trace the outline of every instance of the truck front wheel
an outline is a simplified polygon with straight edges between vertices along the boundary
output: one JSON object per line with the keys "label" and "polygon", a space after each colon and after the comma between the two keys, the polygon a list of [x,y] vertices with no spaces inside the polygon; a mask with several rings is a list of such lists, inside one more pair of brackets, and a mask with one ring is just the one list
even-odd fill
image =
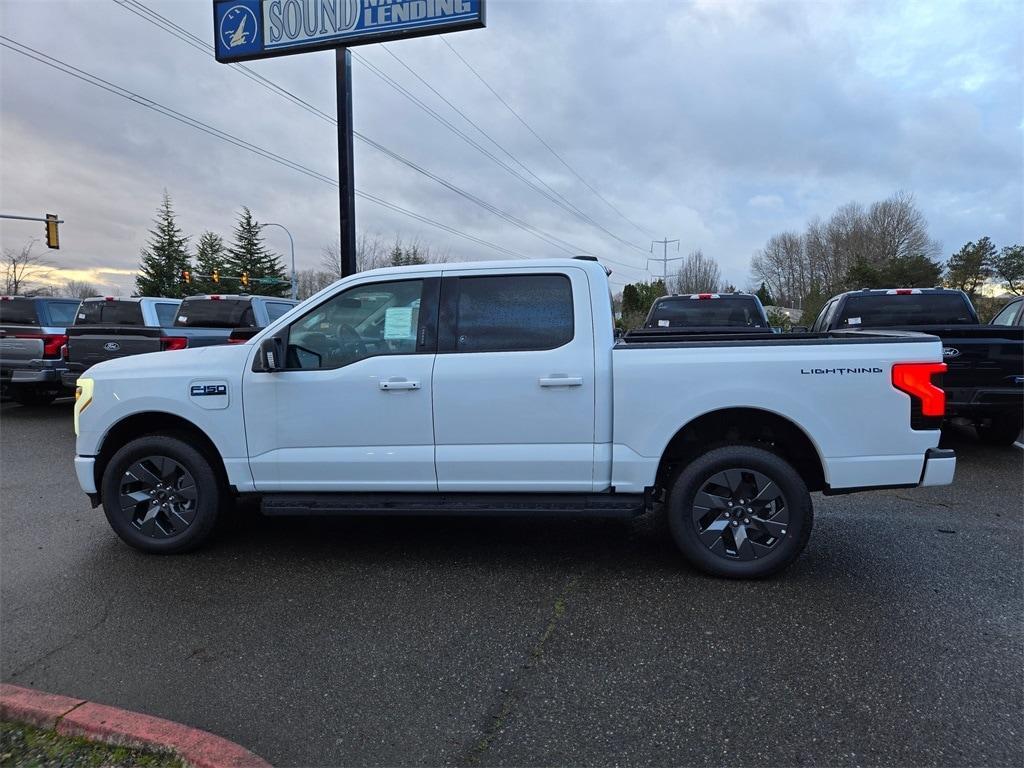
{"label": "truck front wheel", "polygon": [[203,454],[178,438],[164,435],[150,435],[133,440],[116,452],[105,468],[102,480],[103,507],[109,524],[121,539],[130,545],[145,552],[165,554],[184,552],[200,546],[210,535],[214,529],[225,491],[215,469]]}
{"label": "truck front wheel", "polygon": [[806,546],[813,523],[813,510],[806,484],[794,468],[778,455],[753,446],[737,445],[715,449],[693,461],[679,472],[670,488],[666,508],[669,524],[675,541],[686,558],[696,567],[712,575],[733,578],[761,578],[777,573],[791,564]]}

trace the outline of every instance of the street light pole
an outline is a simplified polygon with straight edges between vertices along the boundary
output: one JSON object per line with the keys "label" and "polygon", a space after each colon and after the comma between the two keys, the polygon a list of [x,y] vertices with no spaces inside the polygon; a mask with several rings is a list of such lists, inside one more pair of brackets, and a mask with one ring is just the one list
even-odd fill
{"label": "street light pole", "polygon": [[295,262],[294,242],[291,233],[284,225],[276,223],[265,223],[260,225],[261,229],[267,227],[276,226],[284,230],[289,237],[291,253],[291,296],[292,300],[297,300],[297,276]]}

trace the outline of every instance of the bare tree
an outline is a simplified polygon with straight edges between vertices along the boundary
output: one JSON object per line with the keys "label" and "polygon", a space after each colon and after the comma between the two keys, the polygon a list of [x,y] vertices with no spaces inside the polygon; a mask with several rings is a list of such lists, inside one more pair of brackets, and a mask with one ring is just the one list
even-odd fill
{"label": "bare tree", "polygon": [[717,262],[712,258],[706,257],[700,249],[693,251],[682,260],[679,272],[675,277],[672,284],[672,289],[677,293],[683,294],[696,293],[712,293],[718,291],[721,282],[721,273]]}
{"label": "bare tree", "polygon": [[[384,267],[423,263],[447,263],[450,259],[450,252],[440,250],[422,242],[417,238],[407,245],[403,243],[401,236],[397,235],[389,246],[378,233],[371,235],[363,233],[356,242],[356,267],[358,272]],[[340,247],[335,243],[325,246],[322,250],[321,267],[323,271],[335,276],[338,280],[342,275]]]}
{"label": "bare tree", "polygon": [[4,286],[4,293],[10,295],[22,294],[41,289],[37,284],[52,269],[52,263],[33,251],[38,241],[34,239],[25,243],[20,250],[16,249],[5,248],[3,252]]}
{"label": "bare tree", "polygon": [[101,293],[96,286],[86,281],[69,280],[63,285],[62,295],[70,297],[83,299],[96,296]]}
{"label": "bare tree", "polygon": [[327,287],[340,278],[337,275],[329,271],[317,270],[310,269],[297,271],[297,291],[299,300],[303,300]]}

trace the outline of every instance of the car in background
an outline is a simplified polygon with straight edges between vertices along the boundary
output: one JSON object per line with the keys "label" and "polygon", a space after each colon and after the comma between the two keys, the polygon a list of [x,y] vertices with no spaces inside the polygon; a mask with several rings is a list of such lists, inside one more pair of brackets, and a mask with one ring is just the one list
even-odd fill
{"label": "car in background", "polygon": [[943,357],[947,368],[941,384],[946,393],[946,419],[961,418],[973,423],[980,439],[989,444],[1009,445],[1016,441],[1024,423],[1024,328],[1005,322],[1013,316],[998,314],[999,323],[981,324],[969,297],[960,290],[934,288],[866,289],[839,294],[828,301],[811,328],[812,332],[860,329],[914,331],[937,336],[943,341]]}
{"label": "car in background", "polygon": [[662,296],[654,301],[641,330],[632,332],[632,336],[658,334],[669,335],[751,333],[773,333],[763,306],[756,295],[741,293],[697,293],[690,294]]}
{"label": "car in background", "polygon": [[66,367],[61,353],[67,341],[66,328],[73,323],[80,300],[73,298],[2,296],[0,300],[0,387],[5,395],[24,405],[46,405],[60,395],[74,393],[63,388],[62,374]]}
{"label": "car in background", "polygon": [[265,327],[282,316],[296,305],[297,301],[274,297],[246,295],[213,294],[191,296],[184,299],[179,307],[173,325],[175,333],[179,333],[188,338],[188,347],[208,346],[218,344],[246,342],[256,331]]}
{"label": "car in background", "polygon": [[1014,299],[1007,303],[992,319],[989,324],[997,326],[1018,327],[1024,326],[1024,295]]}
{"label": "car in background", "polygon": [[154,297],[123,297],[105,296],[84,299],[76,312],[74,323],[67,331],[68,338],[64,351],[67,368],[62,375],[64,386],[73,388],[78,377],[93,365],[111,359],[157,351],[185,348],[185,338],[172,336],[167,332],[173,325],[181,299]]}

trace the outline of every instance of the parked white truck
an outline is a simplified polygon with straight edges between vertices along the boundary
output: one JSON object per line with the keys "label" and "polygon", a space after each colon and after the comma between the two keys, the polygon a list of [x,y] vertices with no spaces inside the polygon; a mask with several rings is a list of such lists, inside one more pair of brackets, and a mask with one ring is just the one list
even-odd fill
{"label": "parked white truck", "polygon": [[706,572],[729,577],[760,577],[787,567],[805,547],[813,524],[810,491],[840,493],[875,488],[949,484],[956,468],[954,452],[937,448],[945,396],[933,380],[943,369],[941,343],[934,337],[911,333],[847,331],[817,334],[726,336],[616,340],[607,272],[592,260],[554,259],[419,266],[368,271],[342,280],[289,311],[246,344],[134,356],[97,364],[80,381],[75,413],[78,481],[124,542],[151,553],[179,552],[199,546],[213,530],[219,511],[236,495],[259,494],[264,514],[524,514],[636,515],[663,501],[673,536],[687,559]]}

